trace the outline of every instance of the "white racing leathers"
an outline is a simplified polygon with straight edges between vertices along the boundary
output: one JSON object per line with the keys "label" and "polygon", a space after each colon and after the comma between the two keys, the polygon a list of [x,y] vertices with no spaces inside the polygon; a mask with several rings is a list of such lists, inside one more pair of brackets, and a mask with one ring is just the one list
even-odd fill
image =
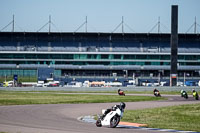
{"label": "white racing leathers", "polygon": [[[107,113],[105,117],[101,116],[100,116],[96,122],[96,126],[100,127],[103,126],[108,126],[112,128],[114,128],[118,125],[120,121],[123,116],[123,114],[124,110],[119,108],[120,107],[115,106],[117,107],[113,107],[113,109],[111,109],[109,113]],[[106,110],[102,110],[102,114],[104,114]]]}

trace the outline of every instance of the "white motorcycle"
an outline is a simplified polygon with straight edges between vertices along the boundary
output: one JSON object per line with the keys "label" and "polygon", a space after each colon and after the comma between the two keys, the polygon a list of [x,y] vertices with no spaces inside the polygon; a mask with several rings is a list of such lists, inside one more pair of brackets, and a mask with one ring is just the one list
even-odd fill
{"label": "white motorcycle", "polygon": [[125,107],[125,103],[121,102],[120,105],[116,105],[113,107],[111,108],[113,109],[102,110],[102,114],[104,115],[100,116],[99,116],[98,120],[96,122],[96,126],[99,127],[104,126],[108,126],[112,128],[114,128],[118,125],[120,121],[123,116],[124,111]]}

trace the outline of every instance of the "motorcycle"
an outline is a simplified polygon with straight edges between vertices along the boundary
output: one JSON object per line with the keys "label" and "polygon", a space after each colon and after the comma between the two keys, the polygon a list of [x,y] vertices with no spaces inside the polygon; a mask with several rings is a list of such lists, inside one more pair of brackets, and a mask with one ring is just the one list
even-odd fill
{"label": "motorcycle", "polygon": [[118,91],[118,95],[122,95],[125,96],[125,95],[124,91],[119,89]]}
{"label": "motorcycle", "polygon": [[181,91],[181,97],[185,97],[183,98],[188,99],[188,95],[186,91]]}
{"label": "motorcycle", "polygon": [[161,97],[161,95],[159,91],[155,91],[154,94],[156,97]]}
{"label": "motorcycle", "polygon": [[102,112],[103,115],[98,117],[97,121],[96,122],[96,126],[99,127],[104,126],[108,126],[112,128],[114,128],[118,125],[120,121],[123,116],[124,111],[125,107],[125,103],[122,103],[122,105],[120,104],[121,105],[116,105],[110,109],[108,113],[105,116],[105,112],[108,110],[103,109]]}
{"label": "motorcycle", "polygon": [[193,98],[194,96],[195,100],[199,100],[199,96],[197,92],[195,90],[193,93]]}

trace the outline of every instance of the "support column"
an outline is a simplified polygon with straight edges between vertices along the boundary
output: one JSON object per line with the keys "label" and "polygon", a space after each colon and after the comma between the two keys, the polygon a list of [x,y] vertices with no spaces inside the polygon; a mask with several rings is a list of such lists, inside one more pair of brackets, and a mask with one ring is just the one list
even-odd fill
{"label": "support column", "polygon": [[171,12],[171,39],[170,43],[171,47],[171,64],[170,79],[170,86],[176,86],[177,84],[177,59],[178,55],[177,57],[178,45],[178,5],[172,5]]}

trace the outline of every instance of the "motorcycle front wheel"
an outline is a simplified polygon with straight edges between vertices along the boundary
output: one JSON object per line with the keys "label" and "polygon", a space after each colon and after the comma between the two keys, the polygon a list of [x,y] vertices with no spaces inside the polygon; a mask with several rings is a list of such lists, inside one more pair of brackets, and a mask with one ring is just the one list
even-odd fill
{"label": "motorcycle front wheel", "polygon": [[111,128],[115,128],[119,123],[120,121],[120,117],[118,116],[113,116],[110,121],[110,126]]}
{"label": "motorcycle front wheel", "polygon": [[101,121],[99,118],[96,122],[96,126],[99,127],[101,127],[102,126]]}

